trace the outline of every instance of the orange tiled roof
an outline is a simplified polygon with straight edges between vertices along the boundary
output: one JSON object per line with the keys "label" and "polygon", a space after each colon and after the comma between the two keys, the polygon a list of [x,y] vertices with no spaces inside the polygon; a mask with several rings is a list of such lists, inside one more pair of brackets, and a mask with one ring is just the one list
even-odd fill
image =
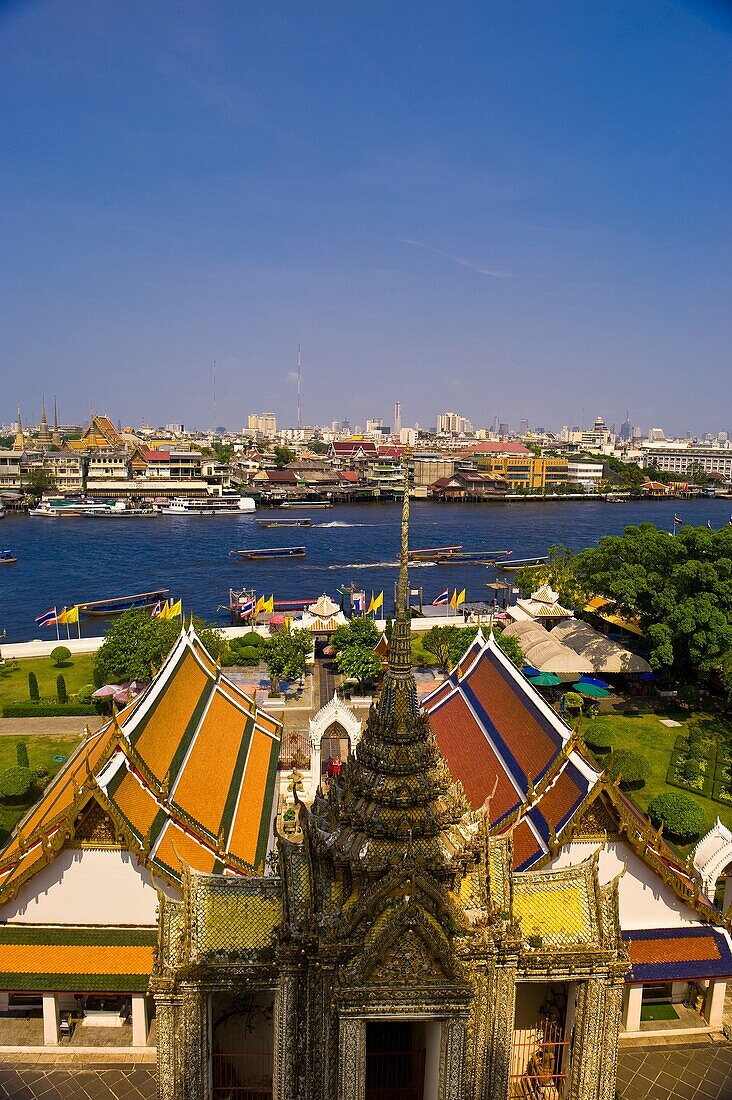
{"label": "orange tiled roof", "polygon": [[268,844],[282,725],[258,708],[252,698],[225,679],[192,630],[181,635],[149,689],[99,732],[86,740],[50,785],[40,803],[25,817],[0,858],[0,902],[14,893],[26,878],[72,841],[80,812],[95,798],[112,819],[125,844],[153,868],[175,880],[181,877],[181,859],[197,870],[247,874],[262,870]]}
{"label": "orange tiled roof", "polygon": [[0,927],[0,985],[4,989],[43,991],[71,991],[80,993],[98,991],[121,993],[147,989],[157,934],[155,928],[71,927],[8,924]]}

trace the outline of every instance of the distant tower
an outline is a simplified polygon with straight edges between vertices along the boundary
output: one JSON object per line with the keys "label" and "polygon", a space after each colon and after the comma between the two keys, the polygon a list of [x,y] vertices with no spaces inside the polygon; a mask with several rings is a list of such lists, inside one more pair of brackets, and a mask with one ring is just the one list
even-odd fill
{"label": "distant tower", "polygon": [[57,401],[54,397],[54,428],[51,437],[51,441],[54,446],[61,447],[62,441],[59,427],[57,405]]}
{"label": "distant tower", "polygon": [[23,451],[25,448],[25,441],[22,427],[21,410],[20,403],[18,406],[17,425],[17,429],[12,449],[15,451]]}
{"label": "distant tower", "polygon": [[401,403],[396,400],[394,407],[394,411],[393,434],[398,437],[401,430],[402,423],[401,422]]}
{"label": "distant tower", "polygon": [[42,400],[42,411],[38,435],[38,443],[42,445],[51,445],[51,435],[45,409],[45,399]]}
{"label": "distant tower", "polygon": [[301,347],[298,343],[297,366],[297,424],[296,424],[298,431],[301,427]]}

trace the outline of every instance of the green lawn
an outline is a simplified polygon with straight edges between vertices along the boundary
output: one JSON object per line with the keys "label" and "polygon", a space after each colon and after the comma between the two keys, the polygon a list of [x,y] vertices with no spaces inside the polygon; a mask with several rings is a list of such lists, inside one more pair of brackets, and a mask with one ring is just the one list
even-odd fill
{"label": "green lawn", "polygon": [[[614,748],[631,750],[647,757],[652,769],[652,775],[640,789],[627,792],[645,812],[649,803],[656,795],[670,791],[682,791],[702,806],[711,828],[718,815],[725,825],[732,829],[732,806],[718,802],[684,788],[667,785],[666,779],[675,742],[678,737],[684,734],[687,722],[691,717],[704,718],[713,716],[702,714],[680,714],[677,710],[669,713],[642,712],[636,715],[623,714],[601,715],[582,724],[584,733],[590,726],[612,731],[615,737]],[[682,723],[681,727],[670,727],[663,725],[660,719],[671,718]],[[598,760],[602,763],[603,756],[598,756]]]}
{"label": "green lawn", "polygon": [[31,671],[35,673],[38,681],[41,698],[56,701],[56,679],[59,674],[63,674],[69,697],[73,696],[82,686],[93,683],[94,654],[73,655],[63,667],[57,669],[50,657],[36,658],[28,658],[16,661],[10,660],[0,667],[0,709],[7,704],[29,702],[28,675]]}
{"label": "green lawn", "polygon": [[[16,744],[20,739],[26,744],[31,770],[44,764],[48,769],[52,776],[63,766],[62,762],[54,762],[53,757],[63,755],[68,758],[81,740],[77,735],[62,735],[48,736],[36,734],[25,736],[0,736],[0,772],[17,765]],[[17,821],[25,814],[28,806],[0,806],[0,847],[4,844]]]}
{"label": "green lawn", "polygon": [[412,636],[411,641],[412,662],[415,667],[436,667],[438,664],[437,658],[423,647],[421,636],[415,632]]}

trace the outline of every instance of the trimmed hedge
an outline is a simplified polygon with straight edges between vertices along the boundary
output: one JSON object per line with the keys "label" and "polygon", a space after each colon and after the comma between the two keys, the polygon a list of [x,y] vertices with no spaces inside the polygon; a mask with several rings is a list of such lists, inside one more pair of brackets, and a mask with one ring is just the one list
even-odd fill
{"label": "trimmed hedge", "polygon": [[8,704],[2,707],[2,716],[8,718],[75,716],[95,716],[99,713],[96,707],[72,702],[64,705],[59,703],[17,704]]}
{"label": "trimmed hedge", "polygon": [[59,703],[64,705],[68,703],[68,694],[65,679],[63,675],[59,674],[56,681],[56,687],[57,699]]}
{"label": "trimmed hedge", "polygon": [[35,782],[35,774],[27,767],[16,766],[7,769],[0,774],[0,800],[8,804],[21,804],[27,801],[33,789]]}
{"label": "trimmed hedge", "polygon": [[582,734],[582,736],[587,745],[594,751],[603,752],[608,752],[613,746],[615,742],[615,734],[610,730],[601,726],[594,727],[588,724]]}
{"label": "trimmed hedge", "polygon": [[695,839],[708,828],[708,822],[703,809],[695,800],[682,793],[669,792],[656,796],[648,805],[648,815],[652,822],[657,826],[663,823],[666,833],[673,838],[686,842]]}
{"label": "trimmed hedge", "polygon": [[646,757],[630,750],[619,749],[612,752],[609,759],[608,768],[611,778],[616,779],[619,775],[621,779],[621,787],[631,787],[635,789],[642,786],[652,773],[652,768]]}

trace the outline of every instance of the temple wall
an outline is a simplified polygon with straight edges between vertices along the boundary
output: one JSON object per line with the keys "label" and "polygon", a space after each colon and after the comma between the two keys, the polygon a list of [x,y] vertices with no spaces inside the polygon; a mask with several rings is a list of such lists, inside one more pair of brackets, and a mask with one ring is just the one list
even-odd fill
{"label": "temple wall", "polygon": [[157,892],[147,871],[137,865],[135,857],[125,851],[97,849],[68,849],[63,851],[48,865],[37,872],[19,891],[18,896],[0,909],[0,921],[69,925],[83,924],[136,925],[156,925]]}
{"label": "temple wall", "polygon": [[[640,929],[669,928],[700,924],[700,916],[681,901],[670,887],[665,885],[658,874],[638,857],[628,845],[618,841],[609,843],[600,853],[598,873],[600,882],[605,885],[618,875],[627,862],[628,871],[618,884],[620,926],[624,929]],[[562,848],[559,854],[546,866],[551,869],[575,865],[590,857],[598,848],[598,842],[572,842]]]}

